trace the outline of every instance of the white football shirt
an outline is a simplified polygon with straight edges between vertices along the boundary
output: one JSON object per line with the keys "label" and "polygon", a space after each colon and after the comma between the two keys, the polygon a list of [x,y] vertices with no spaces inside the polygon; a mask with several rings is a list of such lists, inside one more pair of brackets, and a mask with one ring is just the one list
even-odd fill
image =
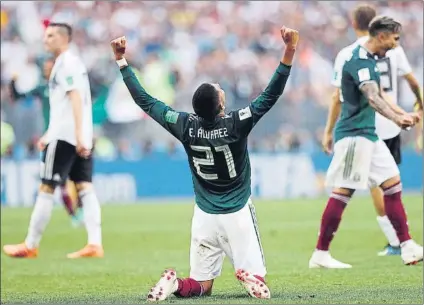
{"label": "white football shirt", "polygon": [[[377,60],[377,66],[380,71],[380,79],[381,85],[387,95],[389,95],[392,101],[397,104],[398,102],[398,93],[397,78],[400,76],[404,76],[412,72],[412,70],[402,47],[398,45],[398,47],[387,52],[385,57]],[[352,44],[342,49],[338,54],[335,61],[333,78],[331,83],[336,87],[340,88],[341,85],[342,71],[344,64],[349,58],[352,52],[359,44],[363,44],[368,40],[368,36],[360,38]],[[384,140],[394,138],[401,132],[401,128],[396,125],[395,123],[376,112],[376,132],[379,137]]]}
{"label": "white football shirt", "polygon": [[50,122],[47,132],[47,143],[56,140],[62,140],[76,146],[75,122],[74,119],[72,105],[67,93],[73,90],[77,90],[80,94],[82,105],[82,140],[85,147],[91,150],[93,139],[92,105],[89,80],[86,68],[81,59],[67,50],[60,55],[55,61],[49,81]]}

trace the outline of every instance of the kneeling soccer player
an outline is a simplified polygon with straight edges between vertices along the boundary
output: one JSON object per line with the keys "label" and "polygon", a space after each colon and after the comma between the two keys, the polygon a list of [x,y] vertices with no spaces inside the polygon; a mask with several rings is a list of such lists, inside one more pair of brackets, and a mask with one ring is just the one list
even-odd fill
{"label": "kneeling soccer player", "polygon": [[147,301],[157,301],[164,300],[173,294],[182,297],[209,295],[212,290],[213,282],[220,274],[225,254],[229,257],[236,271],[236,277],[245,288],[250,296],[257,298],[270,298],[270,291],[265,282],[266,269],[256,221],[255,210],[251,200],[251,171],[247,148],[247,137],[255,125],[272,107],[283,93],[290,71],[299,36],[297,31],[283,27],[281,33],[286,46],[285,52],[268,86],[248,107],[225,114],[225,94],[218,84],[205,83],[199,86],[193,96],[192,102],[194,114],[176,111],[149,95],[143,88],[124,58],[126,43],[125,36],[114,40],[111,44],[125,83],[137,105],[179,140],[184,145],[193,178],[196,204],[193,217],[190,256],[190,278],[178,279],[175,270],[167,269],[159,281],[148,293]]}

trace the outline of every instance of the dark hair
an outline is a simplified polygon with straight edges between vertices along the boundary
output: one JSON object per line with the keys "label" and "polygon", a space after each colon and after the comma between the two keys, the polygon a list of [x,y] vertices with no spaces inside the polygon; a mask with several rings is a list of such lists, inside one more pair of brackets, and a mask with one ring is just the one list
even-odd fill
{"label": "dark hair", "polygon": [[361,31],[367,31],[370,23],[372,19],[376,16],[376,11],[374,7],[370,5],[366,4],[362,5],[360,5],[355,8],[353,12],[353,18],[356,24],[357,29]]}
{"label": "dark hair", "polygon": [[214,119],[218,115],[220,110],[219,103],[219,96],[218,92],[215,87],[211,84],[207,83],[203,83],[198,87],[193,96],[192,101],[192,105],[195,113],[200,117],[206,120],[210,121]]}
{"label": "dark hair", "polygon": [[381,32],[399,33],[401,31],[402,27],[400,23],[396,21],[392,18],[385,16],[377,16],[370,22],[369,27],[369,33],[371,37],[375,37],[376,36]]}
{"label": "dark hair", "polygon": [[61,32],[62,30],[62,34],[64,34],[68,36],[68,41],[70,42],[72,39],[72,28],[69,24],[65,23],[64,23],[53,22],[48,25],[50,27],[58,27]]}

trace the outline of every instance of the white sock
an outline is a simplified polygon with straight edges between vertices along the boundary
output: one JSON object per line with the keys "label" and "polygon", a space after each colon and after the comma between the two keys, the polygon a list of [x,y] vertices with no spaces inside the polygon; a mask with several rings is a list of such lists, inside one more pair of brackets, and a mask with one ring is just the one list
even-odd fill
{"label": "white sock", "polygon": [[39,192],[34,207],[31,217],[29,225],[28,232],[25,242],[26,246],[30,249],[37,248],[41,240],[42,235],[46,227],[50,220],[53,208],[54,202],[54,195],[49,193]]}
{"label": "white sock", "polygon": [[377,216],[377,221],[382,231],[386,237],[390,245],[394,247],[398,247],[400,246],[400,242],[397,236],[396,232],[391,223],[387,215],[383,216]]}
{"label": "white sock", "polygon": [[83,209],[83,217],[85,225],[88,235],[88,244],[93,245],[102,245],[101,222],[101,210],[99,202],[95,193],[93,189],[87,189],[79,192],[79,197],[81,198]]}

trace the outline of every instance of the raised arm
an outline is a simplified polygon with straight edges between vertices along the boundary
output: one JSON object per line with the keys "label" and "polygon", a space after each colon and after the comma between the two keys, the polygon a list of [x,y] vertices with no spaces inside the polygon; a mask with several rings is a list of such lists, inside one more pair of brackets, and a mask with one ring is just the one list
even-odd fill
{"label": "raised arm", "polygon": [[179,140],[183,142],[184,133],[187,121],[189,116],[188,113],[175,111],[164,103],[148,94],[142,86],[124,57],[126,45],[125,37],[121,37],[112,41],[111,45],[114,52],[116,61],[119,66],[124,81],[134,101],[140,108]]}
{"label": "raised arm", "polygon": [[238,111],[238,117],[235,118],[240,121],[239,128],[243,134],[248,134],[255,125],[276,103],[283,92],[290,73],[291,68],[299,37],[299,35],[297,31],[284,27],[282,27],[281,32],[282,38],[286,45],[285,51],[276,70],[273,75],[268,85],[262,93],[247,107]]}
{"label": "raised arm", "polygon": [[23,98],[31,97],[36,96],[40,96],[42,91],[40,87],[41,86],[38,86],[35,88],[25,93],[18,92],[17,88],[16,87],[16,77],[13,77],[10,83],[10,88],[11,94],[13,99],[16,100]]}
{"label": "raised arm", "polygon": [[270,110],[277,101],[283,92],[290,73],[291,68],[299,37],[299,35],[297,31],[284,27],[282,27],[281,32],[282,38],[286,45],[285,51],[280,61],[280,63],[266,88],[250,105],[253,116],[254,124],[256,124],[263,115]]}

